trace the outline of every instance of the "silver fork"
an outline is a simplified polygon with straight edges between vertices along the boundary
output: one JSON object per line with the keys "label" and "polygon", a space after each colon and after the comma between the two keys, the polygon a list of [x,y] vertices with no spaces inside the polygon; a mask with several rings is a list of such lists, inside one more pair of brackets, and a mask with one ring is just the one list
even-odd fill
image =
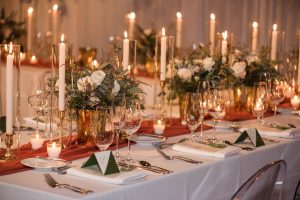
{"label": "silver fork", "polygon": [[181,156],[169,156],[162,151],[161,149],[157,148],[156,147],[157,152],[161,154],[166,160],[172,160],[176,159],[184,161],[189,163],[198,164],[202,163],[204,162],[194,160],[192,159]]}
{"label": "silver fork", "polygon": [[85,189],[78,187],[67,184],[61,184],[56,181],[49,173],[45,173],[44,176],[46,182],[50,187],[57,188],[65,188],[73,191],[76,192],[83,194],[92,193],[93,191],[86,189]]}

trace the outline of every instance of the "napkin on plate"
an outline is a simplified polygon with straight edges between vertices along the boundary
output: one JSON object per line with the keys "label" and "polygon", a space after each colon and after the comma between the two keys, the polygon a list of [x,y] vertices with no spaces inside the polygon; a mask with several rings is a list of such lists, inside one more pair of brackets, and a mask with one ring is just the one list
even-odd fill
{"label": "napkin on plate", "polygon": [[173,150],[185,153],[193,154],[197,155],[204,156],[219,158],[227,158],[232,156],[236,154],[240,151],[241,151],[241,148],[236,147],[232,146],[228,146],[222,149],[218,148],[212,147],[208,145],[195,142],[189,142],[191,141],[187,142],[186,142],[175,144],[172,147]]}
{"label": "napkin on plate", "polygon": [[118,173],[104,176],[99,171],[77,167],[72,167],[67,170],[67,173],[71,175],[89,179],[100,182],[108,183],[118,185],[122,185],[129,184],[141,181],[148,175],[145,171],[136,169],[137,170],[122,172]]}
{"label": "napkin on plate", "polygon": [[[291,128],[286,130],[282,130],[275,128],[268,127],[259,125],[255,127],[258,131],[260,135],[265,136],[275,137],[288,138],[293,138],[300,137],[300,128]],[[243,132],[243,131],[248,129],[248,127],[246,128],[241,128],[240,131]]]}

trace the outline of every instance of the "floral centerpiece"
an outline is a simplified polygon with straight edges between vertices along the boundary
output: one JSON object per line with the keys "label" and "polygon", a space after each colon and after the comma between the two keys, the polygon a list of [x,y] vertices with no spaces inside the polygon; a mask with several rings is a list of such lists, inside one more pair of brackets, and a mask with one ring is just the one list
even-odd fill
{"label": "floral centerpiece", "polygon": [[[170,97],[173,99],[179,96],[179,102],[185,94],[189,92],[197,92],[203,90],[203,82],[207,82],[210,87],[220,86],[225,89],[233,89],[235,97],[238,94],[245,96],[246,100],[239,103],[246,104],[249,99],[248,97],[253,95],[253,87],[257,82],[266,81],[265,78],[272,79],[280,75],[274,67],[275,63],[269,60],[266,48],[262,48],[258,55],[251,55],[246,51],[235,50],[234,52],[225,57],[218,54],[211,57],[208,48],[200,44],[197,49],[194,50],[181,60],[176,59],[175,58],[173,72],[170,66],[168,69],[167,80],[169,87],[172,87],[172,92]],[[245,105],[239,105],[239,109],[245,109]]]}
{"label": "floral centerpiece", "polygon": [[127,75],[128,71],[118,67],[112,60],[109,59],[98,67],[90,65],[79,65],[75,64],[66,69],[66,80],[67,102],[68,108],[77,110],[77,122],[78,140],[79,144],[84,144],[92,142],[92,136],[93,120],[92,118],[98,106],[111,106],[113,101],[117,105],[125,94],[125,98],[131,98],[138,99],[138,94],[142,92],[142,91],[139,87],[140,82],[133,79]]}

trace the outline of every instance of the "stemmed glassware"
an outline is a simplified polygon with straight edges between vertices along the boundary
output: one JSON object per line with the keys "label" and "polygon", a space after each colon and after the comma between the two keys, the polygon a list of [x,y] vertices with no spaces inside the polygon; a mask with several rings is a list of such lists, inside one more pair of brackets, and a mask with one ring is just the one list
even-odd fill
{"label": "stemmed glassware", "polygon": [[209,114],[213,117],[213,134],[215,134],[215,129],[217,121],[220,117],[224,116],[225,108],[225,102],[224,97],[221,96],[218,90],[218,89],[215,88],[210,91],[210,92],[208,100],[208,110]]}
{"label": "stemmed glassware", "polygon": [[198,127],[201,122],[200,104],[199,97],[200,97],[199,93],[187,93],[186,96],[186,102],[185,106],[186,114],[186,124],[191,132],[191,138],[192,140],[196,140],[199,138],[195,135],[195,131]]}
{"label": "stemmed glassware", "polygon": [[269,90],[270,96],[270,100],[274,107],[274,119],[273,124],[275,125],[277,124],[276,119],[277,110],[277,106],[284,100],[285,96],[285,89],[284,84],[283,86],[279,80],[274,80],[270,85],[270,92]]}
{"label": "stemmed glassware", "polygon": [[95,141],[96,145],[100,150],[101,151],[105,151],[112,143],[114,139],[114,127],[112,113],[112,108],[110,107],[97,107],[96,111],[95,111],[98,116],[98,119],[96,123],[96,129],[94,137],[95,137]]}
{"label": "stemmed glassware", "polygon": [[204,92],[199,94],[199,101],[200,105],[199,109],[200,113],[200,139],[204,138],[203,137],[203,126],[204,118],[206,114],[208,111],[208,97],[207,92]]}
{"label": "stemmed glassware", "polygon": [[268,107],[268,103],[267,99],[268,97],[267,84],[264,82],[262,82],[255,85],[255,95],[253,104],[252,109],[253,114],[257,117],[257,124],[261,124],[263,123],[262,120],[263,116],[266,111]]}
{"label": "stemmed glassware", "polygon": [[142,118],[141,115],[141,108],[140,101],[136,99],[126,99],[126,106],[125,119],[123,129],[127,135],[128,143],[128,152],[127,159],[125,159],[129,162],[133,160],[132,159],[130,155],[130,141],[131,137],[140,127]]}
{"label": "stemmed glassware", "polygon": [[124,125],[125,121],[126,106],[126,102],[125,95],[122,95],[120,99],[116,99],[113,101],[112,108],[112,112],[114,128],[115,132],[116,144],[116,148],[115,157],[118,159],[120,157],[119,150],[119,141],[120,133]]}

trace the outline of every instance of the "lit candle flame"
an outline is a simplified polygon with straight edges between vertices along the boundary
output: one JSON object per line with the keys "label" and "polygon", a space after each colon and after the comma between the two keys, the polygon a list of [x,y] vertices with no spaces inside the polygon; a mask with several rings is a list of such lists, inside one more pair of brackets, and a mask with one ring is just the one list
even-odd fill
{"label": "lit candle flame", "polygon": [[160,120],[158,120],[158,124],[161,125],[162,123],[162,121]]}
{"label": "lit candle flame", "polygon": [[163,26],[162,31],[162,36],[165,36],[165,28]]}
{"label": "lit candle flame", "polygon": [[31,15],[33,12],[33,8],[31,7],[29,7],[27,11],[28,15]]}
{"label": "lit candle flame", "polygon": [[276,31],[277,29],[277,24],[274,24],[273,26],[273,30]]}
{"label": "lit candle flame", "polygon": [[181,12],[177,12],[176,15],[178,19],[182,19],[182,15]]}
{"label": "lit candle flame", "polygon": [[210,19],[213,20],[215,20],[215,14],[213,13],[210,14]]}
{"label": "lit candle flame", "polygon": [[127,31],[125,31],[124,34],[124,38],[127,39],[128,35]]}
{"label": "lit candle flame", "polygon": [[136,16],[135,12],[132,12],[128,14],[128,18],[132,20],[134,20]]}
{"label": "lit candle flame", "polygon": [[258,24],[255,20],[252,25],[254,27],[252,28],[257,28],[258,26]]}
{"label": "lit candle flame", "polygon": [[58,4],[54,4],[53,7],[53,11],[57,11],[58,9]]}
{"label": "lit candle flame", "polygon": [[222,34],[223,39],[226,40],[227,40],[227,31],[224,31]]}
{"label": "lit candle flame", "polygon": [[61,36],[61,43],[63,43],[65,38],[65,35],[63,33]]}
{"label": "lit candle flame", "polygon": [[53,142],[52,145],[53,148],[56,147],[56,142]]}

